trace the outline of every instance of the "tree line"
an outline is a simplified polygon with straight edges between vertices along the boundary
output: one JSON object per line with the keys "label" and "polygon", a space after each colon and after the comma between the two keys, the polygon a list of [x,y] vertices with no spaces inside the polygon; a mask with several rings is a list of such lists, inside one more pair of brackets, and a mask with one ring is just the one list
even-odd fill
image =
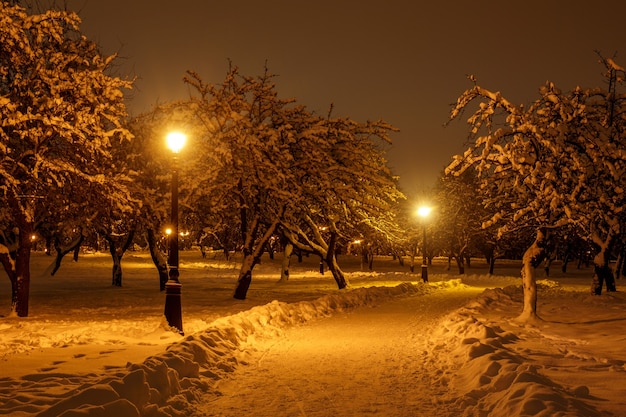
{"label": "tree line", "polygon": [[0,260],[12,284],[12,312],[27,317],[30,276],[29,264],[34,232],[54,243],[57,255],[56,270],[65,256],[95,236],[105,239],[113,260],[112,285],[122,284],[122,258],[139,234],[145,237],[158,272],[161,290],[167,279],[166,255],[159,245],[159,236],[167,225],[172,154],[164,148],[165,133],[172,129],[184,131],[190,139],[180,154],[180,229],[189,231],[201,244],[240,250],[244,256],[233,297],[244,299],[252,279],[252,271],[271,240],[278,234],[296,249],[321,256],[341,289],[349,285],[335,258],[339,247],[358,235],[389,237],[397,232],[394,205],[405,196],[401,193],[384,157],[390,133],[398,130],[381,120],[361,122],[335,115],[331,105],[326,115],[316,114],[294,100],[280,98],[269,69],[256,78],[240,74],[238,68],[231,65],[222,83],[212,85],[190,70],[184,80],[192,92],[189,99],[160,105],[145,114],[129,118],[124,105],[124,92],[132,88],[132,81],[111,75],[115,56],[102,56],[97,45],[80,34],[80,18],[72,12],[53,10],[32,14],[20,6],[1,3],[0,12],[4,24],[0,28],[0,109],[2,113],[0,187],[5,204],[0,209]]}

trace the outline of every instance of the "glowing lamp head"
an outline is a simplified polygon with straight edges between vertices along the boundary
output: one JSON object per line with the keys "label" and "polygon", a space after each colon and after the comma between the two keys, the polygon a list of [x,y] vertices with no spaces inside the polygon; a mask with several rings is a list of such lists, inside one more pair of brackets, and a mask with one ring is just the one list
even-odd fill
{"label": "glowing lamp head", "polygon": [[167,135],[166,139],[167,141],[167,145],[174,153],[178,153],[182,149],[185,144],[187,138],[185,134],[178,132],[172,132]]}
{"label": "glowing lamp head", "polygon": [[428,217],[431,211],[431,208],[426,206],[422,206],[417,210],[417,214],[421,217],[424,218]]}

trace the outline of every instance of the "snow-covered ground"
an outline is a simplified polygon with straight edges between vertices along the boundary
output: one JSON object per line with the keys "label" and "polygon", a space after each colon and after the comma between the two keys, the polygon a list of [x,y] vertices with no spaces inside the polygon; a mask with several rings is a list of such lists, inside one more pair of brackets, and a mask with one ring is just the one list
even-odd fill
{"label": "snow-covered ground", "polygon": [[256,272],[246,301],[232,299],[237,263],[212,258],[202,259],[197,251],[181,253],[184,337],[165,329],[162,315],[165,295],[158,291],[158,278],[147,254],[135,252],[124,256],[124,287],[110,287],[110,260],[106,254],[84,254],[76,264],[67,259],[55,277],[48,276],[53,259],[40,253],[33,254],[30,318],[9,317],[10,289],[7,277],[0,273],[0,345],[0,414],[15,416],[257,416],[408,416],[626,416],[626,399],[623,394],[626,383],[626,297],[621,291],[596,297],[589,295],[590,270],[572,270],[567,276],[554,269],[549,280],[540,280],[538,309],[543,321],[531,324],[517,323],[522,298],[517,264],[490,278],[477,263],[463,278],[437,264],[431,269],[429,285],[389,260],[377,260],[374,273],[360,271],[358,258],[343,258],[352,289],[338,292],[330,274],[319,275],[317,259],[294,260],[289,283],[277,283],[280,259],[263,261]]}

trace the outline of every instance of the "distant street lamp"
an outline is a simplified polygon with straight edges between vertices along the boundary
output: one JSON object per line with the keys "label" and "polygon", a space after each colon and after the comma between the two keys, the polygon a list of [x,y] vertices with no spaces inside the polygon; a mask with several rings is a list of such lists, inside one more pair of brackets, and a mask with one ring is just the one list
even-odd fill
{"label": "distant street lamp", "polygon": [[431,211],[431,208],[427,206],[422,206],[417,210],[418,215],[422,218],[423,228],[423,247],[422,274],[422,278],[423,282],[428,282],[428,264],[426,248],[426,220],[429,215]]}
{"label": "distant street lamp", "polygon": [[169,255],[168,260],[169,272],[168,279],[165,285],[166,294],[165,307],[165,316],[168,324],[171,328],[175,328],[181,335],[183,334],[181,296],[182,286],[179,280],[178,227],[178,154],[184,145],[186,140],[186,135],[176,132],[172,132],[167,135],[167,145],[174,152],[171,185],[171,193],[172,197],[171,206],[171,233],[169,237]]}

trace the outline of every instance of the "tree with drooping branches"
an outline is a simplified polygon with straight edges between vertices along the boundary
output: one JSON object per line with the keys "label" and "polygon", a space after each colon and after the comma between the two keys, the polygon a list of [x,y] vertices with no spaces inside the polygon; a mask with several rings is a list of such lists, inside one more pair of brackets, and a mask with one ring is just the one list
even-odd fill
{"label": "tree with drooping branches", "polygon": [[116,169],[110,150],[120,142],[132,138],[122,124],[126,114],[123,91],[130,88],[133,82],[109,75],[115,56],[103,56],[96,44],[83,36],[79,30],[80,20],[76,13],[54,10],[31,14],[20,6],[0,3],[0,129],[0,194],[6,205],[0,211],[0,260],[12,284],[12,313],[22,317],[28,316],[30,278],[29,261],[32,244],[31,236],[41,215],[62,217],[68,208],[85,207],[85,212],[75,211],[87,220],[95,213],[88,208],[107,205],[126,211],[129,195],[124,185],[127,178]]}
{"label": "tree with drooping branches", "polygon": [[[573,226],[581,232],[587,231],[598,245],[596,273],[602,273],[601,265],[607,260],[605,254],[611,242],[620,231],[624,192],[614,184],[623,184],[626,162],[621,126],[611,119],[611,98],[614,94],[597,89],[577,89],[565,94],[550,82],[540,89],[540,97],[527,107],[513,104],[504,98],[502,94],[485,89],[476,84],[458,99],[450,118],[456,118],[473,103],[478,102],[468,121],[475,142],[464,154],[456,157],[446,170],[458,175],[470,168],[477,170],[482,187],[496,187],[502,201],[506,201],[486,224],[499,224],[500,234],[523,226],[535,230],[535,239],[523,256],[522,274],[524,291],[524,304],[520,320],[531,320],[537,318],[536,304],[537,300],[535,270],[546,257],[554,243],[551,239],[555,231],[565,226]],[[605,61],[608,70],[615,64],[611,61]]]}

